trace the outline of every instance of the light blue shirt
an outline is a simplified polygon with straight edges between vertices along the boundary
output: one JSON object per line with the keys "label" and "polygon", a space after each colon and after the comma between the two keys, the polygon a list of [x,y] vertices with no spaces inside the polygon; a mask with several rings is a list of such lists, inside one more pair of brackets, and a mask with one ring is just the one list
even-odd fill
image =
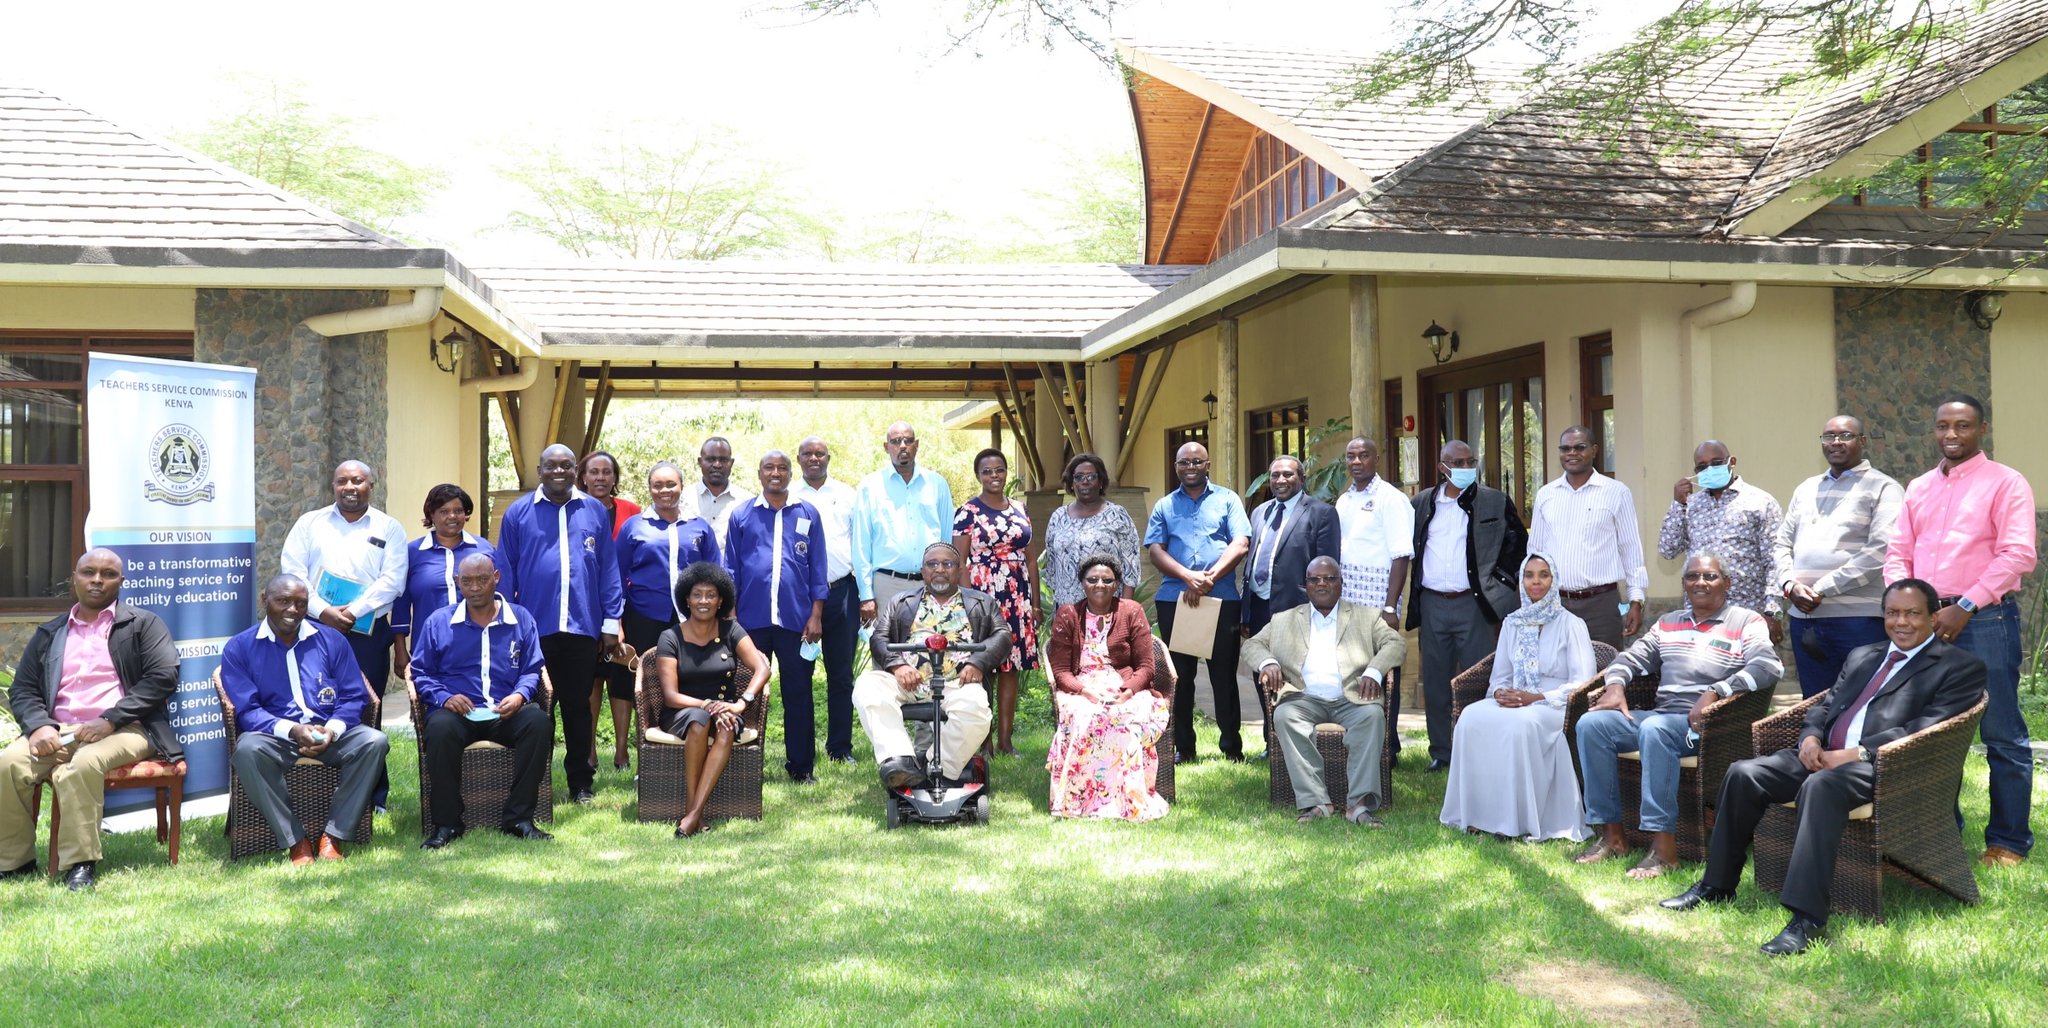
{"label": "light blue shirt", "polygon": [[921,573],[924,548],[934,543],[950,540],[954,506],[948,483],[938,474],[917,467],[908,483],[890,466],[865,477],[856,491],[852,520],[853,570],[860,601],[874,600],[872,576],[878,568],[914,576]]}
{"label": "light blue shirt", "polygon": [[[1169,555],[1190,571],[1203,571],[1213,567],[1236,538],[1250,538],[1250,523],[1239,495],[1210,481],[1199,498],[1191,498],[1183,488],[1177,488],[1157,502],[1149,515],[1144,545],[1164,544]],[[1219,600],[1232,601],[1241,599],[1235,573],[1218,581],[1208,595]],[[1177,578],[1165,575],[1154,599],[1161,601],[1177,600],[1185,591],[1185,585]]]}

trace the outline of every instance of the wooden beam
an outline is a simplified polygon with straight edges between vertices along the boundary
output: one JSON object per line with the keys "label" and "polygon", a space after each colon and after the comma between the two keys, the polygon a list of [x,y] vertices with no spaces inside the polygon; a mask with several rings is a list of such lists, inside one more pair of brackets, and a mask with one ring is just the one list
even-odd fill
{"label": "wooden beam", "polygon": [[1034,426],[1024,417],[1022,396],[1014,370],[1007,361],[1003,366],[1008,389],[1007,395],[1001,390],[997,390],[997,402],[1005,417],[1010,420],[1012,433],[1020,442],[1022,455],[1034,471],[1034,480],[1041,484],[1047,480],[1048,471],[1041,457]]}
{"label": "wooden beam", "polygon": [[1078,428],[1081,449],[1086,452],[1097,452],[1092,435],[1092,430],[1083,404],[1082,391],[1084,376],[1078,365],[1072,362],[1065,362],[1062,367],[1065,374],[1066,396]]}
{"label": "wooden beam", "polygon": [[[1380,434],[1380,403],[1383,386],[1379,372],[1380,320],[1378,280],[1376,276],[1353,276],[1348,280],[1349,302],[1349,354],[1348,367],[1351,381],[1349,401],[1353,435],[1377,439]],[[1396,439],[1381,443],[1383,447],[1400,445]]]}
{"label": "wooden beam", "polygon": [[1177,343],[1170,341],[1161,352],[1161,356],[1140,401],[1135,407],[1124,434],[1115,475],[1117,481],[1121,482],[1124,473],[1137,449],[1138,436],[1170,365]]}
{"label": "wooden beam", "polygon": [[[1003,377],[994,367],[970,363],[951,367],[885,367],[867,368],[741,367],[737,365],[699,366],[659,366],[618,368],[610,376],[617,381],[749,381],[819,383],[836,382],[915,382],[956,383],[995,382]],[[577,375],[586,380],[595,380],[604,376],[598,368],[581,368]],[[1026,368],[1016,374],[1019,379],[1034,380],[1040,376],[1038,370]]]}
{"label": "wooden beam", "polygon": [[1054,388],[1049,396],[1045,394],[1044,387],[1054,382],[1055,376],[1049,364],[1045,362],[1037,362],[1040,375],[1039,384],[1038,402],[1050,402],[1058,417],[1064,436],[1077,447],[1081,447],[1081,436],[1071,412],[1067,409],[1058,389]]}
{"label": "wooden beam", "polygon": [[1215,422],[1211,427],[1209,448],[1212,462],[1212,474],[1228,485],[1241,489],[1249,477],[1242,466],[1241,429],[1239,414],[1239,321],[1234,318],[1226,318],[1218,324],[1216,387],[1217,402]]}
{"label": "wooden beam", "polygon": [[548,425],[548,431],[551,436],[559,435],[568,395],[572,381],[578,374],[581,361],[569,360],[564,363],[555,386]]}
{"label": "wooden beam", "polygon": [[587,454],[597,449],[603,425],[615,388],[612,382],[612,365],[609,360],[601,363],[601,373],[597,383],[581,452]]}
{"label": "wooden beam", "polygon": [[1195,174],[1212,124],[1216,109],[1214,103],[1205,106],[1201,124],[1192,147],[1181,185],[1159,247],[1151,263],[1160,264],[1165,263],[1165,256],[1175,238]]}
{"label": "wooden beam", "polygon": [[[1118,436],[1121,450],[1131,437],[1132,429],[1132,415],[1136,404],[1123,404],[1120,409]],[[1144,381],[1144,374],[1149,358],[1149,353],[1133,354],[1130,382],[1134,390]]]}

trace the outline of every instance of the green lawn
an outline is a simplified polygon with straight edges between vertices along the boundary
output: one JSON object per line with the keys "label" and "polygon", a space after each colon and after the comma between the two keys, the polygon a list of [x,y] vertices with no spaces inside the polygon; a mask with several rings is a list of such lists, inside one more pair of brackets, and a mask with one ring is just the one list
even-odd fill
{"label": "green lawn", "polygon": [[[1650,884],[1624,881],[1617,866],[1575,868],[1564,845],[1504,844],[1453,833],[1435,822],[1443,780],[1420,773],[1420,748],[1406,752],[1388,829],[1371,833],[1334,819],[1305,827],[1267,804],[1264,768],[1210,760],[1181,770],[1181,801],[1165,821],[1143,826],[1054,823],[1045,814],[1046,774],[1034,756],[998,762],[995,822],[985,828],[883,830],[872,767],[822,766],[816,787],[770,782],[764,822],[728,822],[693,840],[673,840],[668,825],[635,823],[631,774],[601,773],[595,807],[560,806],[551,845],[474,833],[438,854],[420,852],[413,742],[393,740],[394,811],[346,864],[295,871],[270,858],[226,864],[219,818],[188,824],[182,865],[171,869],[146,833],[110,839],[98,893],[75,897],[38,882],[0,884],[0,967],[17,1017],[47,1023],[439,1022],[588,1023],[634,1019],[858,1023],[1036,1022],[1586,1023],[1611,1014],[1617,1023],[2043,1024],[2048,1012],[2048,863],[1983,873],[1978,908],[1892,886],[1888,926],[1836,918],[1831,946],[1790,961],[1768,961],[1754,951],[1785,919],[1775,903],[1746,884],[1737,903],[1684,917],[1654,908],[1697,870]],[[1973,760],[1965,801],[1976,846],[1985,805],[1982,760]],[[1033,704],[1022,746],[1043,755],[1043,704]]]}

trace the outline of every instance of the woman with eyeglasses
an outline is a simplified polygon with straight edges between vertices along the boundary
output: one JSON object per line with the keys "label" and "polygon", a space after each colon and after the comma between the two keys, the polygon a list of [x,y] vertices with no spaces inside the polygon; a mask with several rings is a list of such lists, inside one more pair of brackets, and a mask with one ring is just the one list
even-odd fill
{"label": "woman with eyeglasses", "polygon": [[1011,738],[1021,673],[1038,666],[1038,583],[1031,522],[1022,505],[1005,495],[1009,479],[1006,455],[991,447],[977,453],[972,466],[982,491],[957,507],[952,527],[954,548],[967,558],[967,585],[993,596],[1010,630],[1013,644],[1008,659],[996,668],[995,748],[999,754],[1015,755]]}
{"label": "woman with eyeglasses", "polygon": [[1597,669],[1587,624],[1562,606],[1554,560],[1544,553],[1526,555],[1520,570],[1522,606],[1502,620],[1487,697],[1465,708],[1455,723],[1452,752],[1467,756],[1451,763],[1440,820],[1447,825],[1504,839],[1581,841],[1589,836],[1581,815],[1579,788],[1563,731],[1565,706],[1571,692],[1592,677]]}
{"label": "woman with eyeglasses", "polygon": [[1050,584],[1055,608],[1073,605],[1085,598],[1079,567],[1084,558],[1098,553],[1111,555],[1117,562],[1119,579],[1123,584],[1125,598],[1130,598],[1142,571],[1140,533],[1127,509],[1105,497],[1112,480],[1105,462],[1096,454],[1084,452],[1071,457],[1062,474],[1062,484],[1074,497],[1070,503],[1054,510],[1044,531],[1043,558],[1045,580]]}
{"label": "woman with eyeglasses", "polygon": [[1143,607],[1126,595],[1118,558],[1104,552],[1082,557],[1076,579],[1084,595],[1080,601],[1057,607],[1048,652],[1058,724],[1046,759],[1050,782],[1049,811],[1056,817],[1143,821],[1165,816],[1168,803],[1156,792],[1157,740],[1171,723],[1171,704],[1155,683],[1153,640]]}

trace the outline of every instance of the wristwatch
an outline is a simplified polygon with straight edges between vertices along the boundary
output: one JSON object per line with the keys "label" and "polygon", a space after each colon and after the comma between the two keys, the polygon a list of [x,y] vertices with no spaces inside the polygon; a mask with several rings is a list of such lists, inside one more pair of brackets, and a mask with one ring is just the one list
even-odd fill
{"label": "wristwatch", "polygon": [[1976,613],[1979,609],[1978,605],[1966,596],[1957,598],[1955,605],[1967,613],[1972,614]]}
{"label": "wristwatch", "polygon": [[1859,745],[1858,750],[1858,759],[1864,762],[1873,762],[1873,755],[1868,748]]}
{"label": "wristwatch", "polygon": [[1383,613],[1392,614],[1398,613],[1397,607],[1392,605],[1386,605],[1381,608]]}

